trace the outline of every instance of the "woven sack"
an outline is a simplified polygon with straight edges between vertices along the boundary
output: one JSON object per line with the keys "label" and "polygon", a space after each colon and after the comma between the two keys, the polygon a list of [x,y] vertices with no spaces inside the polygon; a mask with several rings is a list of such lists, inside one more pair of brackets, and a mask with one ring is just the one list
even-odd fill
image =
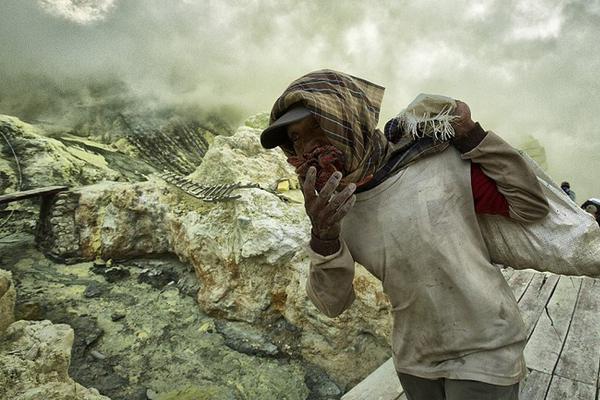
{"label": "woven sack", "polygon": [[524,153],[520,153],[529,162],[536,175],[550,206],[550,213],[542,220],[526,224],[497,215],[478,215],[479,224],[493,263],[509,266],[515,269],[531,269],[559,274],[596,277],[600,277],[600,228],[594,218],[582,209],[565,194],[539,166],[536,162]]}

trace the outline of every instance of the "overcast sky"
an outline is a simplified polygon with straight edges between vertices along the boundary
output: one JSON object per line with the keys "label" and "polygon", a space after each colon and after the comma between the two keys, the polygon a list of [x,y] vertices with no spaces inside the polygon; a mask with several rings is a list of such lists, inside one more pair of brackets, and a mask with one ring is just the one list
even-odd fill
{"label": "overcast sky", "polygon": [[243,115],[270,110],[272,103],[292,79],[319,68],[334,68],[386,86],[380,126],[422,92],[443,94],[464,100],[471,106],[473,117],[517,146],[530,134],[545,145],[551,175],[557,180],[570,180],[580,203],[588,197],[600,197],[600,107],[600,0],[561,1],[557,0],[482,0],[478,1],[402,0],[391,1],[205,0],[0,0],[0,86],[24,84],[29,95],[37,88],[25,85],[23,73],[43,75],[57,82],[116,76],[141,95],[153,96],[167,103],[188,103],[208,108],[233,107]]}

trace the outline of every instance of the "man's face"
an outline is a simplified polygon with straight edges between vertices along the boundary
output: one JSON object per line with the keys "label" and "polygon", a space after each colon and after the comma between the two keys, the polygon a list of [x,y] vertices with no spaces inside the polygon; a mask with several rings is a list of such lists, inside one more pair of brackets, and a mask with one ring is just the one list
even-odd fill
{"label": "man's face", "polygon": [[319,125],[315,118],[311,116],[295,123],[289,125],[287,129],[287,136],[296,155],[288,158],[288,162],[294,166],[301,182],[303,182],[310,167],[315,167],[317,171],[315,187],[319,193],[331,175],[336,171],[341,171],[344,175],[344,156],[342,152],[333,145]]}
{"label": "man's face", "polygon": [[324,132],[320,127],[318,123],[314,117],[310,116],[292,124],[287,127],[287,136],[290,141],[297,156],[301,156],[308,153],[312,152],[315,148],[332,144],[331,143]]}

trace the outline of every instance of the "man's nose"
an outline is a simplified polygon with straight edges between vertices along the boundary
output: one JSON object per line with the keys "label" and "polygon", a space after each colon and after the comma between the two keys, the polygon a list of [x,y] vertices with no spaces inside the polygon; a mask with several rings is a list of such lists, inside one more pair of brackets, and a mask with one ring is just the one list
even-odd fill
{"label": "man's nose", "polygon": [[311,138],[307,140],[305,140],[302,144],[302,149],[304,154],[312,152],[315,148],[319,147],[324,145],[326,143],[324,141],[319,139],[320,138]]}

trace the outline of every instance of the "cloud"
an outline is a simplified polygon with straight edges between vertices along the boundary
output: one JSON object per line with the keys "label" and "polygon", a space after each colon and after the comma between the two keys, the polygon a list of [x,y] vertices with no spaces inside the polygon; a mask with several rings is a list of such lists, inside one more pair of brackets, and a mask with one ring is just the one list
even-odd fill
{"label": "cloud", "polygon": [[[459,98],[471,105],[475,119],[517,145],[529,134],[545,145],[551,174],[558,180],[569,179],[580,197],[600,196],[600,183],[594,176],[598,166],[600,110],[600,55],[596,43],[600,33],[600,0],[493,0],[440,2],[436,0],[323,1],[265,0],[203,0],[52,1],[34,2],[4,0],[0,22],[0,75],[13,78],[0,81],[0,112],[16,112],[20,100],[18,84],[29,85],[26,91],[33,97],[37,89],[33,77],[42,76],[53,84],[45,86],[72,93],[84,82],[103,79],[123,82],[134,94],[168,104],[192,105],[198,109],[236,108],[239,116],[269,110],[274,100],[293,79],[314,69],[334,68],[365,78],[387,87],[382,110],[382,123],[399,111],[420,92],[441,93]],[[11,102],[7,102],[7,87],[12,85]],[[88,17],[65,17],[79,13]]]}
{"label": "cloud", "polygon": [[40,7],[52,15],[60,17],[72,22],[80,24],[87,24],[103,20],[115,6],[116,0],[39,0]]}

